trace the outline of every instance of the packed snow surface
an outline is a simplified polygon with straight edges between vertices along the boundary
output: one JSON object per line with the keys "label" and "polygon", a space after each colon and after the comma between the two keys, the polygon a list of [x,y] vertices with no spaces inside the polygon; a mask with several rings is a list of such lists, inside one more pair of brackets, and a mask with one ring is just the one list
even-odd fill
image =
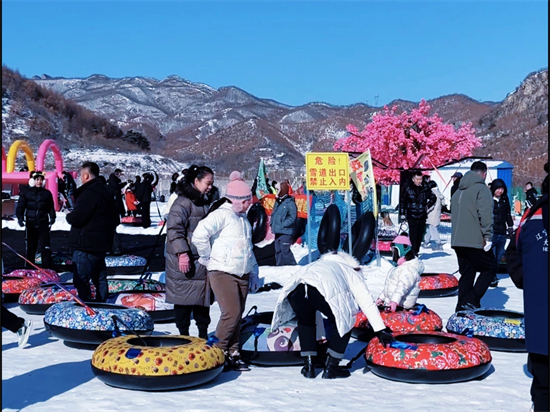
{"label": "packed snow surface", "polygon": [[[94,377],[90,365],[92,350],[70,348],[61,341],[50,337],[44,328],[43,316],[25,314],[16,304],[6,304],[17,315],[34,321],[34,329],[25,349],[18,349],[16,335],[6,330],[2,331],[2,411],[151,411],[260,411],[264,412],[299,411],[363,411],[367,410],[388,411],[528,411],[531,405],[529,392],[532,379],[526,368],[527,353],[492,352],[492,368],[483,379],[460,383],[435,385],[402,383],[382,379],[371,372],[362,357],[353,365],[350,378],[326,381],[319,375],[313,380],[303,378],[298,367],[252,367],[250,372],[224,372],[208,384],[186,390],[167,392],[145,392],[124,390],[108,386]],[[523,311],[522,292],[515,287],[507,275],[499,275],[501,279],[498,288],[490,288],[482,301],[483,306]],[[454,273],[458,268],[455,254],[447,243],[442,251],[420,250],[427,272],[441,272]],[[376,297],[380,292],[390,264],[382,257],[379,267],[375,261],[363,267],[363,272],[372,295]],[[444,326],[453,312],[457,296],[441,298],[420,298],[419,303],[425,304],[441,316]],[[255,304],[260,312],[273,311],[280,289],[248,296],[246,312]],[[260,267],[260,275],[266,281],[284,283],[298,267]],[[155,335],[178,334],[174,323],[155,324]],[[348,360],[358,353],[365,343],[351,339],[344,358]],[[158,229],[154,227],[149,229],[118,227],[122,233],[156,234]],[[214,332],[220,316],[219,308],[216,302],[211,308],[211,323],[208,332]],[[307,248],[295,245],[293,251],[298,262],[307,263]],[[63,216],[59,216],[54,230],[68,230]],[[197,329],[192,322],[191,334],[197,335]],[[3,222],[3,227],[12,226],[14,222]]]}

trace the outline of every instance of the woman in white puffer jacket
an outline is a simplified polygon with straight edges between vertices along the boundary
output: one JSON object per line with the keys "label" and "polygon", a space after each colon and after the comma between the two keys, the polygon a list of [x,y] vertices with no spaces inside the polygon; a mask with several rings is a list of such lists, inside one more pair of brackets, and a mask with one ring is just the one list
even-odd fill
{"label": "woman in white puffer jacket", "polygon": [[420,259],[416,258],[411,249],[411,243],[409,238],[403,235],[399,235],[392,241],[393,264],[397,265],[388,272],[382,292],[376,302],[377,305],[389,306],[391,312],[395,312],[398,306],[408,309],[412,308],[416,303],[420,289],[419,285],[420,281],[420,276],[424,271],[424,265]]}
{"label": "woman in white puffer jacket", "polygon": [[272,331],[296,316],[298,320],[298,331],[302,355],[305,359],[304,367],[301,372],[306,378],[315,378],[313,359],[316,354],[316,311],[323,313],[327,318],[328,357],[322,377],[326,379],[344,378],[350,375],[349,371],[338,366],[342,358],[350,338],[358,311],[362,310],[367,316],[376,334],[385,345],[392,340],[391,331],[385,327],[377,307],[368,289],[358,261],[349,254],[342,252],[331,252],[321,256],[319,260],[303,267],[292,275],[283,288],[275,308],[272,324]]}
{"label": "woman in white puffer jacket", "polygon": [[199,222],[193,233],[192,242],[195,246],[199,255],[198,262],[207,267],[207,277],[220,308],[221,314],[216,330],[216,337],[220,340],[215,344],[226,353],[226,369],[245,371],[249,369],[240,356],[239,345],[241,319],[245,306],[248,291],[256,292],[260,285],[256,260],[252,250],[252,229],[246,215],[246,211],[252,202],[252,194],[250,189],[238,172],[232,172],[230,176],[230,182],[227,186],[226,195],[212,206],[207,216]]}

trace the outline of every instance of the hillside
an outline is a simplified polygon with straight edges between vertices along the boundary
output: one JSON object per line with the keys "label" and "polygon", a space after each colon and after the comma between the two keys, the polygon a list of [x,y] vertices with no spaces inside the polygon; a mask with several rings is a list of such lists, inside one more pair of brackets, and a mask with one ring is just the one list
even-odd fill
{"label": "hillside", "polygon": [[[351,123],[361,129],[381,108],[361,104],[338,106],[318,102],[296,107],[290,106],[268,99],[256,97],[237,87],[223,87],[216,89],[201,83],[194,83],[177,76],[170,76],[161,80],[144,77],[130,77],[114,79],[101,75],[95,75],[82,79],[55,78],[47,75],[33,77],[34,82],[71,100],[107,119],[123,131],[132,130],[146,134],[151,144],[151,152],[186,162],[198,161],[208,163],[223,173],[236,169],[253,172],[261,156],[267,161],[269,170],[277,180],[280,174],[293,176],[302,172],[304,152],[315,150],[331,150],[334,141],[346,134],[346,126]],[[509,161],[515,165],[515,183],[522,184],[527,180],[539,181],[543,178],[542,165],[547,159],[548,103],[548,71],[545,69],[531,74],[501,102],[479,102],[459,93],[428,100],[433,113],[437,113],[447,122],[458,125],[463,122],[472,122],[485,145],[477,153]],[[416,102],[397,100],[389,104],[407,111],[416,106]]]}

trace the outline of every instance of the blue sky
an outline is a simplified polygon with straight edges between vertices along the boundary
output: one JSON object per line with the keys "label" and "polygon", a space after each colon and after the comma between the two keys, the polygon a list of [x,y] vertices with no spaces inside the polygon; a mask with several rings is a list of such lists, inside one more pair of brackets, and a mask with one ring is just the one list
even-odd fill
{"label": "blue sky", "polygon": [[4,1],[2,5],[2,62],[28,77],[45,73],[53,76],[84,77],[98,73],[111,77],[144,76],[160,79],[173,74],[215,87],[237,86],[259,97],[271,98],[294,106],[317,100],[339,105],[363,102],[373,105],[378,94],[378,106],[399,98],[416,101],[453,93],[462,93],[478,100],[500,101],[531,72],[548,66],[548,3],[544,1],[388,1],[306,2],[244,1],[240,2],[142,1]]}

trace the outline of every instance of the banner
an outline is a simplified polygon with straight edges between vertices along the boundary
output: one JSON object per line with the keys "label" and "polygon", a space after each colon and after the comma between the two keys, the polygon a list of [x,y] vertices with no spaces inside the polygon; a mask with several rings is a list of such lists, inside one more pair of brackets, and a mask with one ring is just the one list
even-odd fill
{"label": "banner", "polygon": [[358,191],[361,195],[363,202],[370,198],[372,199],[372,210],[375,217],[378,215],[377,205],[378,205],[377,201],[376,184],[373,173],[372,160],[370,154],[370,150],[368,150],[356,158],[350,161],[350,177],[356,186]]}
{"label": "banner", "polygon": [[308,190],[350,190],[349,175],[349,158],[348,153],[338,153],[334,152],[320,153],[311,152],[306,154],[306,185]]}
{"label": "banner", "polygon": [[266,194],[271,194],[271,193],[268,189],[266,181],[266,174],[267,176],[265,165],[262,158],[260,161],[258,172],[256,177],[257,181],[256,190],[255,196],[256,195],[258,199],[262,199]]}

